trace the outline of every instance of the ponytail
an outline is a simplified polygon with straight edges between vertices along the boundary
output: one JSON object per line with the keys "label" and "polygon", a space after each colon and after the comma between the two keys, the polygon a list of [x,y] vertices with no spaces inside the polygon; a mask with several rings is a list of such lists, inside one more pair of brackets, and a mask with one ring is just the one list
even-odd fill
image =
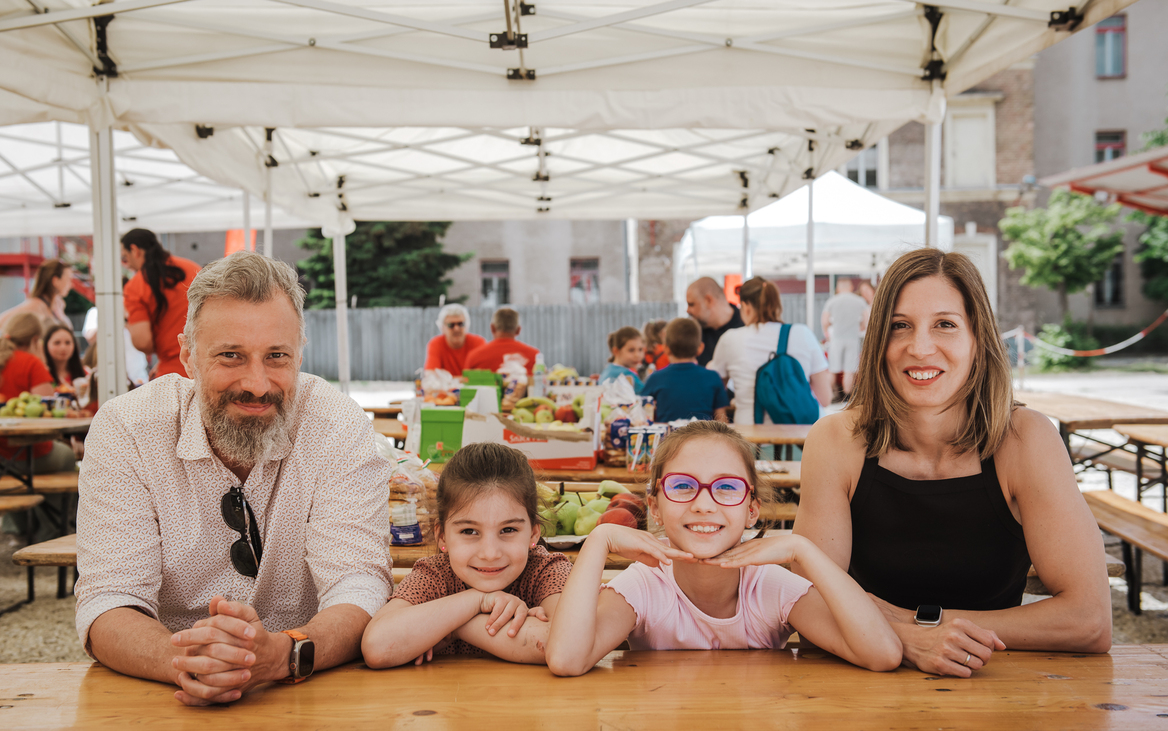
{"label": "ponytail", "polygon": [[742,284],[739,293],[740,301],[751,305],[757,314],[755,325],[770,322],[781,322],[782,306],[780,295],[775,285],[771,282],[761,277],[755,277]]}
{"label": "ponytail", "polygon": [[156,307],[152,320],[156,323],[167,312],[169,304],[163,289],[172,289],[179,283],[186,279],[186,272],[181,268],[170,264],[170,254],[161,245],[154,233],[146,229],[137,228],[129,231],[121,239],[122,247],[128,251],[131,245],[139,246],[146,258],[140,271],[154,296]]}

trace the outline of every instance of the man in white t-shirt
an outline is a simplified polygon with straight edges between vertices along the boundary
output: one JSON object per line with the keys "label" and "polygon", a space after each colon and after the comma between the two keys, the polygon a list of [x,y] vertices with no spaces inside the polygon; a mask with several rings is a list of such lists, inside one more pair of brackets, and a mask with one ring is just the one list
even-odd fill
{"label": "man in white t-shirt", "polygon": [[853,281],[849,278],[841,278],[837,284],[836,295],[829,299],[824,307],[821,324],[827,342],[829,369],[832,374],[843,373],[843,391],[845,402],[850,396],[859,363],[861,333],[867,326],[868,308],[866,300],[853,292]]}

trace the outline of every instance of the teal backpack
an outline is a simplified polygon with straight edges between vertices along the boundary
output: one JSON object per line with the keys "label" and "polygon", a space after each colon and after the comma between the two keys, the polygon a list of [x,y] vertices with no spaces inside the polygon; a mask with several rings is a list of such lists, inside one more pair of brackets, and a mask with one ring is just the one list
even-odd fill
{"label": "teal backpack", "polygon": [[764,415],[769,415],[774,424],[812,424],[819,418],[819,404],[812,391],[801,364],[787,353],[789,335],[792,325],[782,323],[776,352],[756,371],[754,402],[754,424],[764,424]]}

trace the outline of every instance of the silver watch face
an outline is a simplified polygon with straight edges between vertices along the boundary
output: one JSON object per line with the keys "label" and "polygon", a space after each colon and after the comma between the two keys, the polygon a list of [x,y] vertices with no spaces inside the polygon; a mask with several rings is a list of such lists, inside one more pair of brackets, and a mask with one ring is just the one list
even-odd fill
{"label": "silver watch face", "polygon": [[314,667],[314,661],[315,649],[314,644],[311,639],[307,639],[294,642],[291,665],[293,677],[298,678],[306,678],[312,674]]}

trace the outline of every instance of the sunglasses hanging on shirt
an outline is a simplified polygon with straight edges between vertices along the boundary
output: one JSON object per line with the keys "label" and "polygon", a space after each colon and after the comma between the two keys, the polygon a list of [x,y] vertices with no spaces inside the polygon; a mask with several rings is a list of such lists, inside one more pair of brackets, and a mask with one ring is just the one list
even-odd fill
{"label": "sunglasses hanging on shirt", "polygon": [[262,558],[262,545],[254,513],[244,494],[241,485],[231,487],[221,500],[221,511],[223,519],[227,526],[240,534],[241,538],[234,542],[230,549],[230,555],[234,569],[243,576],[252,577],[257,576],[260,562]]}

